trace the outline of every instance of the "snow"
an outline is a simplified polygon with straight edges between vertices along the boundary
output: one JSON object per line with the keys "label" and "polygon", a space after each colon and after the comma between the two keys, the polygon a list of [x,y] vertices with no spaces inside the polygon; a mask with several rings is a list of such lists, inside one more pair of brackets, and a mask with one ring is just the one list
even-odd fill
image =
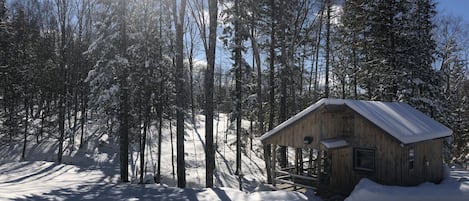
{"label": "snow", "polygon": [[[86,143],[83,149],[72,151],[66,149],[64,157],[64,164],[49,162],[55,160],[57,147],[56,140],[47,140],[35,145],[31,138],[27,152],[26,159],[31,161],[19,161],[22,146],[16,145],[0,145],[0,200],[206,200],[210,201],[221,200],[249,201],[266,200],[302,200],[323,201],[310,190],[304,193],[288,191],[271,191],[264,185],[265,181],[264,162],[262,158],[262,145],[255,139],[252,152],[246,145],[242,166],[243,178],[242,192],[239,188],[238,176],[234,175],[236,154],[235,153],[235,137],[233,127],[228,115],[220,114],[214,122],[215,137],[218,147],[216,154],[215,188],[211,189],[204,188],[205,184],[204,129],[204,117],[200,115],[196,116],[194,125],[190,120],[186,121],[185,149],[187,188],[176,188],[176,180],[172,174],[171,160],[176,157],[171,154],[171,147],[170,132],[175,136],[174,121],[171,128],[168,121],[163,128],[162,155],[161,171],[163,184],[153,184],[153,165],[156,161],[156,128],[152,127],[148,140],[146,156],[148,171],[145,175],[146,184],[138,184],[139,157],[138,147],[131,147],[131,159],[129,166],[132,183],[119,183],[118,139],[105,133],[96,133],[96,129],[100,127],[96,122],[90,121],[87,125]],[[458,169],[451,169],[451,173],[448,178],[438,185],[427,183],[414,187],[383,186],[365,179],[360,182],[347,200],[378,200],[382,201],[391,200],[469,200],[469,171]],[[340,140],[324,142],[332,146],[339,144]],[[251,122],[243,121],[242,125],[247,129]],[[67,139],[64,147],[69,147]]]}
{"label": "snow", "polygon": [[270,200],[309,200],[306,196],[300,193],[284,191],[247,193],[230,188],[220,188],[208,189],[204,188],[192,189],[183,189],[153,184],[125,184],[106,181],[105,176],[101,170],[85,170],[73,165],[56,164],[52,162],[36,161],[34,162],[11,162],[0,165],[0,200],[67,200],[176,200]]}
{"label": "snow", "polygon": [[339,148],[343,147],[348,146],[348,142],[343,139],[328,139],[326,140],[321,140],[320,143],[324,145],[326,148],[331,149]]}
{"label": "snow", "polygon": [[[185,149],[187,189],[176,188],[177,182],[175,176],[171,174],[172,170],[171,160],[175,161],[175,157],[171,151],[171,142],[170,135],[172,131],[174,150],[176,146],[175,133],[175,122],[169,127],[169,121],[165,122],[163,129],[161,175],[162,186],[153,182],[154,168],[157,161],[157,129],[153,126],[147,139],[146,162],[145,184],[138,184],[139,178],[139,149],[137,145],[130,147],[129,172],[131,183],[119,183],[118,139],[105,133],[100,133],[98,122],[90,121],[87,125],[86,143],[83,149],[79,150],[77,146],[74,151],[66,150],[63,157],[64,165],[46,161],[54,161],[56,157],[57,143],[55,139],[45,140],[38,144],[33,140],[35,136],[30,136],[26,159],[32,161],[20,161],[22,145],[0,145],[0,200],[149,200],[298,200],[321,200],[312,194],[308,196],[299,192],[281,191],[272,191],[262,184],[266,182],[264,162],[260,157],[262,153],[262,145],[255,139],[252,152],[247,144],[242,157],[242,192],[239,188],[239,177],[234,174],[236,165],[235,136],[232,123],[228,121],[228,115],[220,114],[214,122],[215,137],[218,147],[216,154],[216,169],[214,177],[215,188],[211,189],[205,188],[205,156],[204,152],[205,140],[204,116],[198,115],[195,119],[195,124],[190,120],[186,121]],[[250,122],[242,121],[243,128],[249,129]],[[67,139],[63,147],[70,147]],[[75,141],[79,142],[79,134]]]}
{"label": "snow", "polygon": [[339,99],[334,99],[324,98],[302,111],[265,134],[260,138],[262,141],[274,135],[280,131],[314,111],[325,105],[345,105],[347,106],[385,131],[397,139],[403,144],[407,144],[438,138],[450,136],[453,132],[448,128],[405,103],[401,102],[390,102],[370,101]]}
{"label": "snow", "polygon": [[465,201],[469,200],[469,171],[457,170],[453,170],[451,173],[451,177],[443,181],[441,184],[425,183],[418,186],[411,187],[393,186],[384,186],[367,179],[362,179],[356,186],[354,190],[351,194],[345,201],[393,201],[397,200],[414,201],[443,201],[441,200],[450,201]]}

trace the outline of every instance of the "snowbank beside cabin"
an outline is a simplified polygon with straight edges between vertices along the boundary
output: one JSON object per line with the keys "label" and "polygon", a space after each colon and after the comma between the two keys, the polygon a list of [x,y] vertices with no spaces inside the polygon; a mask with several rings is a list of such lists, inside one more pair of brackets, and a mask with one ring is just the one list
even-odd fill
{"label": "snowbank beside cabin", "polygon": [[[469,175],[467,171],[452,171],[452,177],[445,180],[440,184],[426,183],[413,187],[391,186],[386,186],[378,184],[368,179],[362,179],[355,187],[355,188],[351,194],[345,201],[394,201],[398,200],[403,201],[457,201],[465,201],[469,200]],[[461,174],[463,175],[456,175]]]}

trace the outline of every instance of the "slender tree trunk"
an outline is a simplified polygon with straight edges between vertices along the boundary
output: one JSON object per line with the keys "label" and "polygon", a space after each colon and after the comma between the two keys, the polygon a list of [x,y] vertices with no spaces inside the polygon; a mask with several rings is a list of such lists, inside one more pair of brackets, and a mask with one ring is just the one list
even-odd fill
{"label": "slender tree trunk", "polygon": [[193,57],[194,45],[192,40],[194,40],[191,36],[191,41],[189,55],[188,61],[189,65],[189,69],[190,87],[190,101],[191,113],[191,117],[194,124],[195,122],[195,111],[194,98],[193,75],[193,67],[194,69],[193,61]]}
{"label": "slender tree trunk", "polygon": [[144,180],[145,162],[145,148],[146,142],[147,128],[149,127],[148,122],[146,116],[145,119],[143,121],[143,132],[141,132],[140,145],[140,183],[143,184],[144,184]]}
{"label": "slender tree trunk", "polygon": [[[42,137],[44,129],[45,113],[45,111],[43,110],[41,110],[40,119],[41,119],[40,128],[38,133],[36,137],[36,142],[38,145],[41,137],[42,140]],[[41,104],[43,104],[42,102]]]}
{"label": "slender tree trunk", "polygon": [[[161,183],[161,160],[162,142],[162,130],[163,122],[162,107],[160,106],[158,113],[158,121],[159,119],[158,126],[158,149],[157,170],[156,181],[157,183]],[[172,130],[171,131],[171,152],[173,152],[172,138]],[[174,163],[172,159],[172,173],[174,176]],[[171,127],[171,122],[170,124],[170,129],[173,129]],[[172,154],[173,156],[173,153]]]}
{"label": "slender tree trunk", "polygon": [[78,114],[78,105],[79,107],[78,100],[78,92],[77,88],[75,88],[74,97],[74,108],[73,123],[73,127],[71,129],[71,140],[70,138],[71,146],[71,151],[75,150],[74,149],[75,143],[75,134],[77,126]]}
{"label": "slender tree trunk", "polygon": [[87,99],[83,88],[82,90],[81,99],[82,103],[81,108],[81,115],[80,117],[81,121],[80,130],[81,128],[80,144],[79,149],[81,149],[83,148],[84,138],[84,134],[86,113],[86,109]]}
{"label": "slender tree trunk", "polygon": [[[58,163],[62,163],[63,150],[64,134],[65,115],[64,97],[61,93],[59,100],[59,134],[60,132],[58,150],[57,161]],[[64,90],[63,88],[62,90]]]}
{"label": "slender tree trunk", "polygon": [[[352,80],[353,84],[354,99],[358,99],[358,85],[357,81],[358,65],[358,60],[356,52],[356,46],[352,46],[352,50],[353,68],[353,72],[352,76],[353,82]],[[358,40],[355,31],[353,34],[353,41],[357,41]]]}
{"label": "slender tree trunk", "polygon": [[315,55],[315,71],[313,89],[314,96],[313,97],[314,101],[316,101],[318,92],[318,75],[319,57],[319,52],[321,41],[322,30],[323,14],[323,10],[325,9],[321,9],[319,24],[319,28],[316,42]]}
{"label": "slender tree trunk", "polygon": [[235,0],[235,15],[238,17],[235,17],[234,28],[235,29],[234,33],[235,47],[234,51],[235,63],[235,77],[236,109],[235,108],[236,123],[236,172],[235,174],[239,176],[241,175],[241,149],[242,145],[241,136],[241,119],[242,115],[241,106],[242,97],[241,92],[241,72],[242,64],[241,66],[242,58],[242,54],[241,50],[242,42],[240,34],[239,7],[239,1]]}
{"label": "slender tree trunk", "polygon": [[[270,86],[269,95],[269,119],[268,130],[272,130],[274,128],[275,96],[275,56],[276,58],[275,51],[275,46],[276,42],[275,37],[275,32],[276,28],[275,21],[276,17],[275,0],[270,0],[271,13],[270,45],[269,52],[270,56],[269,73],[269,88]],[[272,183],[271,170],[272,170],[271,163],[271,144],[263,144],[264,152],[264,158],[266,166],[267,172],[267,177],[268,183]]]}
{"label": "slender tree trunk", "polygon": [[325,97],[328,98],[329,96],[330,91],[329,86],[329,81],[330,61],[330,37],[331,21],[330,23],[331,17],[331,4],[330,0],[327,0],[326,3],[327,3],[326,8],[327,9],[326,12],[327,17],[326,24],[326,51],[325,56],[326,61],[325,68]]}
{"label": "slender tree trunk", "polygon": [[213,176],[215,168],[215,154],[213,138],[213,126],[214,106],[213,101],[214,97],[213,93],[214,85],[214,73],[216,48],[216,39],[217,17],[217,0],[209,0],[209,19],[210,23],[209,28],[209,47],[206,53],[207,59],[208,64],[205,79],[206,88],[205,86],[206,100],[205,108],[206,110],[206,156],[206,188],[213,188]]}
{"label": "slender tree trunk", "polygon": [[174,146],[173,139],[172,124],[172,120],[170,117],[169,121],[170,135],[171,151],[171,157],[172,155],[171,159],[172,171],[173,179],[175,175],[175,171],[174,158]]}
{"label": "slender tree trunk", "polygon": [[[279,120],[279,122],[284,122],[287,118],[287,91],[289,75],[289,70],[287,59],[288,54],[286,44],[286,24],[285,19],[280,19],[280,32],[281,54],[280,61],[281,65],[280,76],[281,77],[280,96]],[[280,151],[279,162],[280,167],[286,167],[288,162],[287,161],[287,146],[280,146],[279,153]],[[279,13],[283,13],[283,5],[280,5]]]}
{"label": "slender tree trunk", "polygon": [[253,55],[257,69],[257,98],[258,115],[257,113],[259,128],[258,134],[263,134],[264,132],[264,116],[262,94],[262,72],[260,55],[260,51],[256,40],[254,35],[254,30],[250,36],[253,51]]}
{"label": "slender tree trunk", "polygon": [[178,9],[177,1],[173,1],[173,8],[174,22],[176,30],[176,71],[175,75],[176,85],[176,120],[177,152],[177,165],[178,187],[183,188],[186,186],[185,168],[184,151],[184,111],[185,105],[184,88],[185,84],[183,57],[183,44],[184,36],[183,27],[184,21],[186,0],[181,0],[179,6],[179,12]]}
{"label": "slender tree trunk", "polygon": [[28,99],[25,95],[24,102],[25,113],[24,128],[24,135],[23,148],[22,153],[21,160],[25,160],[25,156],[27,143],[28,131],[28,122],[29,116],[28,103]]}
{"label": "slender tree trunk", "polygon": [[63,145],[65,134],[65,115],[66,93],[67,89],[66,80],[67,71],[66,68],[66,57],[65,52],[66,44],[66,28],[67,14],[68,8],[67,1],[61,0],[57,2],[58,15],[60,26],[60,37],[61,35],[60,44],[60,71],[61,73],[59,91],[59,131],[60,135],[59,140],[57,160],[58,163],[62,163],[63,149]]}
{"label": "slender tree trunk", "polygon": [[[120,128],[120,136],[119,140],[120,144],[120,170],[121,182],[128,182],[128,148],[129,144],[128,140],[129,134],[128,109],[129,111],[128,96],[127,73],[127,68],[128,67],[124,66],[120,73],[119,77],[120,89],[120,110],[119,114]],[[126,20],[127,0],[121,0],[120,3],[121,15],[119,19],[120,21],[120,30],[121,44],[120,51],[121,57],[126,58],[127,45],[126,26]]]}

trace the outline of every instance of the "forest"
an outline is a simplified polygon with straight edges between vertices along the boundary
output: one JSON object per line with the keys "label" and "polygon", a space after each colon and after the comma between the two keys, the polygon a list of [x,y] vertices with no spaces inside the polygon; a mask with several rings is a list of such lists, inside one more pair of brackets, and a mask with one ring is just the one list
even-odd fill
{"label": "forest", "polygon": [[[143,165],[147,134],[151,125],[159,129],[158,153],[168,151],[161,148],[163,121],[176,120],[177,187],[186,187],[184,152],[184,124],[193,121],[197,113],[205,116],[205,135],[206,187],[212,187],[215,166],[214,119],[221,113],[227,114],[236,131],[237,161],[241,160],[241,152],[260,136],[323,97],[350,99],[406,102],[452,129],[454,134],[445,144],[445,162],[450,163],[467,163],[469,152],[469,23],[460,17],[438,12],[435,0],[205,0],[0,0],[0,146],[22,145],[22,159],[27,160],[27,148],[46,139],[58,142],[55,161],[62,164],[64,152],[82,148],[88,136],[85,130],[89,119],[95,120],[100,129],[94,134],[106,133],[119,140],[120,180],[128,183],[129,145],[137,145],[141,149]],[[242,119],[251,122],[250,130],[241,127]],[[270,147],[264,146],[264,158],[270,157]],[[241,172],[241,162],[237,162],[235,170]]]}

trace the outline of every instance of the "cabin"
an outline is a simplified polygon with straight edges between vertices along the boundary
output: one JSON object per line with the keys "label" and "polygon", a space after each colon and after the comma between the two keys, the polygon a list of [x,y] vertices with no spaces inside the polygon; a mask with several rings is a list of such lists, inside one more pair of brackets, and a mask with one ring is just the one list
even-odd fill
{"label": "cabin", "polygon": [[[402,102],[388,102],[336,99],[324,98],[277,126],[260,137],[262,143],[271,145],[271,158],[267,159],[272,173],[272,186],[277,187],[284,185],[314,189],[318,192],[337,193],[345,195],[349,195],[357,183],[364,177],[384,185],[392,185],[409,186],[429,182],[439,183],[443,178],[443,139],[452,135],[452,131],[443,125],[407,104]],[[279,167],[279,153],[277,149],[281,146],[287,147],[289,160],[285,167]]]}

